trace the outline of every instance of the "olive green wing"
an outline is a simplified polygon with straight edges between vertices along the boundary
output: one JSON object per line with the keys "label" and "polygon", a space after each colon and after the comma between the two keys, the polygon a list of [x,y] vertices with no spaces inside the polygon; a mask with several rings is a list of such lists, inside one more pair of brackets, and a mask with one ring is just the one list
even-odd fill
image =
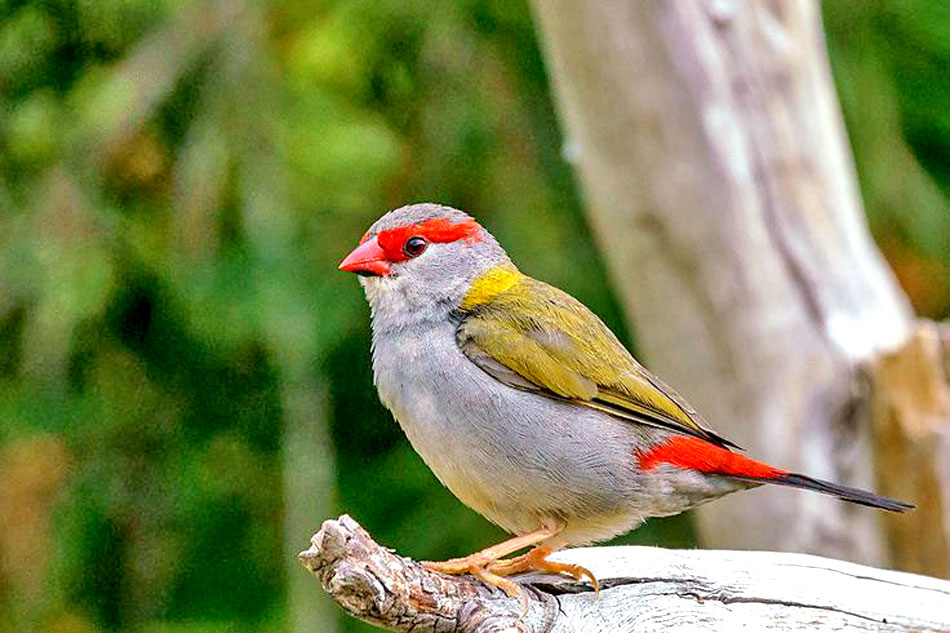
{"label": "olive green wing", "polygon": [[518,281],[499,293],[479,297],[479,301],[463,301],[456,340],[464,354],[484,371],[509,386],[576,403],[633,422],[663,428],[698,437],[720,446],[736,446],[709,429],[699,415],[675,392],[639,364],[595,314],[567,293],[526,276],[520,276]]}

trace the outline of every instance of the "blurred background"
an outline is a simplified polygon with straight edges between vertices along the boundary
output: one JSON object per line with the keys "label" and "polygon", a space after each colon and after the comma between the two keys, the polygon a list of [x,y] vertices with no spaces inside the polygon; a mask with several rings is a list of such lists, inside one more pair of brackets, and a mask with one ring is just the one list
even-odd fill
{"label": "blurred background", "polygon": [[[0,0],[0,630],[75,633],[110,631],[368,631],[318,600],[318,585],[295,561],[322,520],[345,511],[356,517],[380,542],[416,558],[445,559],[485,546],[502,534],[444,491],[411,449],[373,391],[369,361],[369,318],[359,285],[335,266],[380,213],[413,201],[435,201],[470,210],[498,237],[524,271],[568,290],[596,311],[628,344],[632,344],[589,231],[562,144],[528,4],[518,1],[453,2],[257,0]],[[940,2],[837,0],[823,5],[828,46],[872,231],[920,315],[940,319],[950,315],[950,5]],[[649,523],[622,541],[682,547],[697,544],[688,515]]]}

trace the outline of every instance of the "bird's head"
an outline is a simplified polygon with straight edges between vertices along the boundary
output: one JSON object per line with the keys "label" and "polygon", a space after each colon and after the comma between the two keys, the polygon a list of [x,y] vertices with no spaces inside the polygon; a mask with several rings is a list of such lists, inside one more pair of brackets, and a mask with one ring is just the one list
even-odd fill
{"label": "bird's head", "polygon": [[339,265],[340,270],[357,273],[364,288],[375,319],[383,319],[397,326],[412,321],[444,318],[459,305],[474,280],[494,268],[513,266],[506,254],[491,234],[466,213],[446,206],[425,203],[406,206],[390,211],[377,220],[364,235],[359,244]]}

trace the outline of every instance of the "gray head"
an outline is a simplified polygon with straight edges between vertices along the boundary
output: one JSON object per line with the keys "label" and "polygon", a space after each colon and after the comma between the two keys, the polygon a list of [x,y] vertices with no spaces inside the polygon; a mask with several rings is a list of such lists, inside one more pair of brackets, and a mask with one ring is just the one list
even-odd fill
{"label": "gray head", "polygon": [[340,263],[340,270],[358,273],[373,314],[374,328],[397,328],[422,321],[443,320],[460,304],[472,281],[484,272],[500,265],[512,266],[510,260],[492,235],[467,214],[454,208],[424,202],[389,211],[371,226],[356,249]]}

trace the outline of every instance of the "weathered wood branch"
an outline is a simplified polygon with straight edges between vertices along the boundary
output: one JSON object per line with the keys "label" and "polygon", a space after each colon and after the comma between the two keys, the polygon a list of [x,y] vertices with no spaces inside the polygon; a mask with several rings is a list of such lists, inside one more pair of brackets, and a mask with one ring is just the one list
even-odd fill
{"label": "weathered wood branch", "polygon": [[378,545],[352,518],[345,516],[327,521],[313,538],[311,547],[299,555],[303,563],[320,581],[323,587],[350,615],[394,631],[480,633],[521,631],[525,633],[695,631],[775,630],[780,631],[950,631],[950,582],[801,554],[729,551],[673,550],[645,547],[582,548],[558,553],[557,559],[587,566],[600,580],[603,588],[598,598],[588,585],[559,577],[537,575],[523,578],[530,607],[522,619],[520,602],[467,577],[450,577],[428,571],[415,562]]}

